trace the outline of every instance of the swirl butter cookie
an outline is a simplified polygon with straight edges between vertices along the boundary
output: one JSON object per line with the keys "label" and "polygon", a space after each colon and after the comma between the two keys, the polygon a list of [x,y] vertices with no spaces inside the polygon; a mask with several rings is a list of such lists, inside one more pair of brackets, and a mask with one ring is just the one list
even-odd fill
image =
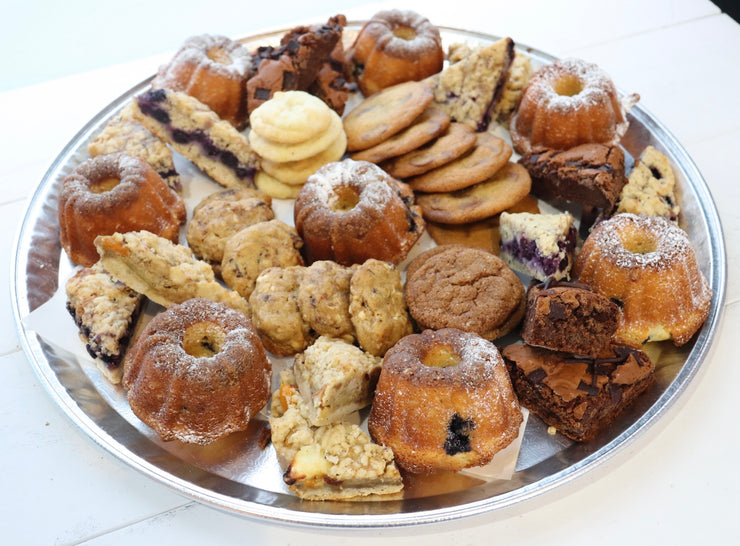
{"label": "swirl butter cookie", "polygon": [[489,340],[497,339],[512,330],[522,319],[526,306],[525,291],[522,283],[513,271],[498,257],[482,249],[462,247],[458,245],[446,245],[439,251],[420,254],[414,261],[412,274],[407,278],[406,295],[409,311],[421,329],[457,328],[464,331],[475,333]]}
{"label": "swirl butter cookie", "polygon": [[517,163],[508,162],[489,179],[464,189],[452,192],[420,193],[416,195],[417,205],[421,208],[423,217],[430,221],[448,224],[463,224],[478,221],[490,217],[507,209],[515,204],[530,192],[531,186],[531,179],[526,169]]}
{"label": "swirl butter cookie", "polygon": [[304,142],[316,137],[327,130],[332,120],[330,114],[331,110],[318,98],[304,91],[278,91],[268,100],[252,111],[249,118],[251,129],[264,138],[273,142],[283,144],[296,144]]}

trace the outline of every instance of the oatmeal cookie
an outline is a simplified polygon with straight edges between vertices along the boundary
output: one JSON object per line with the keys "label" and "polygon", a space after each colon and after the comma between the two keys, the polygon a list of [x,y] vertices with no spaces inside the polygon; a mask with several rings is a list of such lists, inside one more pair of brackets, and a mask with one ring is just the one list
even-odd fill
{"label": "oatmeal cookie", "polygon": [[304,350],[317,338],[302,317],[298,302],[298,289],[305,271],[304,266],[291,266],[286,268],[272,267],[264,270],[257,279],[249,300],[252,311],[252,321],[267,351],[279,357],[292,356]]}
{"label": "oatmeal cookie", "polygon": [[196,258],[200,259],[210,264],[216,274],[220,275],[225,243],[233,235],[245,228],[257,223],[272,220],[275,215],[270,205],[271,198],[251,188],[231,188],[216,192],[208,196],[194,208],[192,218],[188,224],[186,234],[188,244]]}
{"label": "oatmeal cookie", "polygon": [[478,248],[463,248],[453,244],[444,250],[418,256],[419,264],[414,264],[414,273],[407,278],[406,297],[411,314],[421,329],[457,328],[464,331],[473,332],[491,341],[504,335],[513,329],[523,317],[526,303],[524,287],[514,272],[506,266],[502,260],[490,253]]}
{"label": "oatmeal cookie", "polygon": [[350,281],[355,268],[343,266],[332,261],[320,260],[311,264],[306,270],[298,292],[298,297],[301,313],[304,319],[317,334],[339,338],[349,342],[354,342],[354,330],[349,312]]}
{"label": "oatmeal cookie", "polygon": [[413,329],[407,310],[400,271],[391,264],[374,259],[370,259],[358,266],[351,279],[350,286],[350,315],[360,347],[373,355],[381,356],[402,337],[411,333]]}
{"label": "oatmeal cookie", "polygon": [[271,267],[283,267],[305,265],[299,249],[304,244],[294,228],[277,219],[264,222],[260,222],[243,229],[232,236],[225,243],[221,268],[222,278],[227,285],[245,298],[249,298],[254,289],[256,280],[262,271]]}

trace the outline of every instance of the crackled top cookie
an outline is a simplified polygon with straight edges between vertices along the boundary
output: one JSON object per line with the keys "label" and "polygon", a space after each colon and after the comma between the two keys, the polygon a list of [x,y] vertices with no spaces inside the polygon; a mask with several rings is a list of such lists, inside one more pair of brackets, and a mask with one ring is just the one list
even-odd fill
{"label": "crackled top cookie", "polygon": [[406,286],[406,298],[411,315],[422,329],[456,328],[468,332],[473,332],[491,341],[504,335],[513,329],[523,317],[525,309],[525,290],[519,278],[496,256],[482,249],[463,247],[459,245],[450,245],[436,248],[421,254],[411,264]]}

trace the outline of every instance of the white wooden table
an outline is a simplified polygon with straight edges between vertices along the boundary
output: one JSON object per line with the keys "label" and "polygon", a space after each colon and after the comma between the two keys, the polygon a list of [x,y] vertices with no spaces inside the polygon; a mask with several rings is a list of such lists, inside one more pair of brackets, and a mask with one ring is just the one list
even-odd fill
{"label": "white wooden table", "polygon": [[[0,461],[0,542],[7,544],[153,544],[352,544],[399,543],[414,535],[428,544],[622,544],[626,543],[707,544],[728,542],[737,533],[737,494],[740,488],[737,394],[740,374],[735,343],[740,327],[740,225],[737,159],[740,152],[740,69],[740,27],[707,0],[627,0],[599,3],[577,0],[443,4],[412,0],[348,8],[340,2],[322,2],[311,22],[342,11],[351,19],[366,18],[385,6],[413,8],[438,24],[512,36],[516,41],[556,55],[582,57],[605,67],[621,89],[640,92],[642,105],[671,130],[700,168],[717,203],[726,237],[729,277],[723,318],[714,347],[700,374],[666,418],[597,471],[568,486],[501,513],[415,528],[343,531],[289,527],[231,515],[189,500],[127,467],[96,446],[63,413],[40,384],[18,342],[7,289],[0,293]],[[0,252],[6,265],[29,195],[59,151],[88,120],[114,98],[149,75],[167,56],[159,55],[0,93],[0,186]],[[157,17],[166,25],[177,25],[179,14],[174,6],[145,6],[136,3],[143,17]],[[234,16],[245,19],[244,35],[259,28],[259,10],[232,2]],[[279,5],[284,28],[296,23],[291,6],[300,2],[284,1]],[[118,28],[111,19],[109,35],[114,40],[132,39],[131,29]],[[222,16],[209,12],[199,32],[211,32],[206,23]],[[8,285],[10,267],[0,268],[0,284]],[[191,32],[171,44],[174,50]],[[192,28],[192,18],[182,26]]]}

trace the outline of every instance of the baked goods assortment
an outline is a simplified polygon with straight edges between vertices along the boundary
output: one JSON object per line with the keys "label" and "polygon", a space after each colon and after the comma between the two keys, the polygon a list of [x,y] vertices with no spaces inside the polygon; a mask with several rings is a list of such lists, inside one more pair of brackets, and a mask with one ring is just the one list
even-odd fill
{"label": "baked goods assortment", "polygon": [[[418,13],[392,10],[380,12],[352,36],[342,15],[288,31],[278,44],[249,49],[225,37],[205,35],[190,38],[158,73],[149,90],[137,96],[90,141],[91,157],[64,181],[59,203],[60,241],[72,263],[82,266],[66,283],[67,306],[92,357],[112,384],[120,380],[133,413],[162,439],[206,446],[257,423],[267,428],[286,488],[305,500],[386,500],[403,498],[404,479],[413,474],[455,472],[488,464],[522,433],[524,407],[572,441],[588,442],[604,432],[654,382],[655,366],[644,349],[646,343],[670,338],[677,347],[688,343],[707,318],[712,294],[680,222],[676,181],[668,158],[654,147],[643,149],[632,167],[621,145],[637,95],[620,98],[609,76],[597,66],[574,58],[534,67],[529,56],[508,36],[485,46],[457,43],[444,52],[439,29]],[[185,204],[173,188],[189,199],[191,173],[174,169],[174,150],[216,184],[195,205],[185,228]],[[153,317],[126,349],[144,301]]]}

